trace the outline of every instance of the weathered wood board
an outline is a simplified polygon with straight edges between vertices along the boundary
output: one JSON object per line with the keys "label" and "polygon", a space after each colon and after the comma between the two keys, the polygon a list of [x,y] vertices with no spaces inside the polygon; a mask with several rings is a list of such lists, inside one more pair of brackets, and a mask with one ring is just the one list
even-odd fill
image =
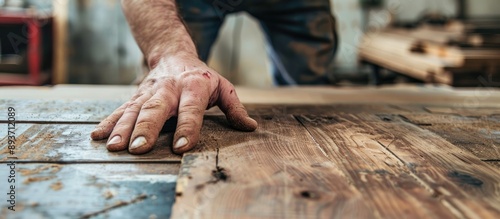
{"label": "weathered wood board", "polygon": [[[117,108],[123,104],[123,101],[88,101],[66,100],[8,100],[0,100],[0,105],[6,113],[8,107],[13,107],[16,111],[16,121],[21,122],[50,122],[54,123],[58,122],[75,123],[98,123],[103,119],[110,114]],[[0,117],[0,122],[6,122],[7,118],[5,117]]]}
{"label": "weathered wood board", "polygon": [[422,185],[411,170],[395,155],[377,141],[377,127],[387,119],[378,122],[350,121],[352,117],[357,117],[349,114],[329,116],[304,115],[296,117],[308,131],[318,146],[322,148],[329,159],[347,175],[350,183],[361,191],[363,197],[371,203],[375,210],[370,217],[383,218],[450,218],[455,216],[452,211],[443,206],[440,200],[433,197],[434,193]]}
{"label": "weathered wood board", "polygon": [[435,114],[450,114],[466,116],[483,116],[496,115],[500,115],[500,108],[494,107],[460,107],[440,106],[426,106],[425,109],[429,112]]}
{"label": "weathered wood board", "polygon": [[[184,155],[177,183],[177,198],[173,213],[175,218],[253,218],[333,218],[338,217],[367,218],[494,218],[500,214],[499,171],[500,114],[497,108],[469,108],[446,105],[399,105],[382,103],[378,104],[277,105],[267,104],[245,105],[250,115],[258,120],[260,126],[256,132],[249,133],[232,130],[218,107],[206,111],[200,142],[193,151]],[[162,174],[178,174],[181,157],[171,153],[171,140],[176,121],[172,119],[167,123],[154,151],[141,156],[131,155],[126,151],[111,154],[105,148],[105,141],[92,141],[89,136],[95,125],[121,105],[123,101],[0,100],[0,107],[16,107],[16,128],[17,147],[15,153],[19,175],[19,200],[21,213],[8,218],[24,218],[27,214],[44,218],[65,217],[94,217],[99,218],[132,216],[140,218],[156,217],[163,218],[169,215],[172,196],[159,198],[159,194],[171,194],[175,179]],[[0,129],[0,171],[7,172],[8,154],[6,129]],[[144,180],[162,179],[161,185],[149,184]],[[6,118],[0,116],[0,124],[8,125]],[[82,205],[73,212],[71,204]],[[110,190],[114,198],[107,199]],[[33,200],[25,194],[35,194]],[[163,166],[169,170],[158,172]]]}
{"label": "weathered wood board", "polygon": [[474,116],[466,116],[451,114],[403,114],[401,118],[424,129],[434,132],[456,146],[468,151],[475,155],[482,160],[500,160],[500,121],[499,117],[494,115],[490,116],[478,116],[477,114]]}
{"label": "weathered wood board", "polygon": [[[5,201],[0,202],[0,218],[20,219],[25,218],[41,218],[46,219],[61,218],[168,218],[171,213],[171,207],[175,197],[175,182],[179,164],[66,164],[62,165],[56,164],[26,164],[16,163],[15,183],[9,184],[2,182],[2,187],[14,185],[15,201],[14,212],[7,208],[12,205]],[[0,165],[0,174],[2,179],[7,179],[10,167],[6,165]]]}
{"label": "weathered wood board", "polygon": [[[443,207],[448,208],[456,217],[477,218],[492,218],[500,214],[500,171],[492,168],[470,153],[455,146],[439,136],[433,133],[410,124],[392,120],[379,123],[368,123],[364,121],[363,115],[345,115],[339,114],[331,117],[335,122],[330,125],[321,122],[324,117],[312,117],[319,121],[314,123],[310,122],[308,127],[317,143],[331,149],[325,151],[329,154],[338,156],[340,145],[346,145],[355,148],[369,154],[363,159],[356,157],[351,158],[343,157],[338,161],[347,160],[351,168],[361,161],[372,160],[377,163],[365,166],[371,168],[386,167],[378,171],[392,173],[386,169],[392,166],[403,166],[410,175],[426,189],[430,192],[428,198],[438,198]],[[360,178],[352,181],[362,183],[357,188],[367,183]],[[306,117],[301,117],[303,122],[312,121]],[[398,162],[385,158],[386,154]],[[389,180],[395,182],[404,178],[398,176],[397,180]],[[360,151],[355,154],[362,154]],[[383,196],[379,194],[375,197]],[[437,212],[445,212],[441,210]]]}
{"label": "weathered wood board", "polygon": [[306,130],[289,114],[256,118],[260,125],[259,129],[252,133],[242,133],[218,126],[203,134],[199,150],[184,155],[176,190],[177,192],[176,202],[173,209],[173,218],[270,218],[274,217],[291,218],[329,218],[333,217],[356,218],[365,218],[371,215],[372,207],[363,199],[363,195],[346,180],[346,176],[324,154],[321,150],[308,135]]}
{"label": "weathered wood board", "polygon": [[297,115],[298,122],[292,115],[257,116],[260,127],[255,133],[244,134],[215,127],[203,137],[198,150],[184,155],[177,185],[177,196],[172,215],[177,218],[195,218],[274,217],[297,218],[315,217],[330,218],[350,216],[376,218],[425,218],[429,217],[444,218],[494,218],[500,214],[500,172],[466,151],[456,147],[439,136],[405,121],[396,115],[381,115],[333,113],[329,116],[318,116],[311,110],[311,115]]}
{"label": "weathered wood board", "polygon": [[[98,123],[109,115],[117,108],[122,105],[125,101],[118,100],[110,101],[84,100],[80,101],[74,100],[24,100],[0,99],[0,105],[7,111],[8,106],[16,109],[16,121],[24,123],[80,123],[91,124]],[[359,112],[384,113],[401,113],[408,112],[408,110],[380,103],[382,104],[343,104],[315,105],[315,112],[321,114],[327,114],[333,112],[348,112],[352,113]],[[311,105],[299,104],[278,105],[264,104],[245,104],[250,115],[298,114],[306,113],[311,110]],[[216,106],[206,111],[206,115],[224,115]],[[422,106],[412,106],[410,112],[426,112]],[[7,118],[0,116],[0,123],[7,123]]]}
{"label": "weathered wood board", "polygon": [[180,162],[181,156],[171,153],[172,133],[162,133],[152,152],[144,155],[131,155],[127,151],[115,152],[108,152],[105,146],[107,140],[97,141],[90,140],[90,132],[94,129],[95,125],[91,124],[27,124],[18,123],[15,130],[16,142],[16,148],[13,155],[9,155],[7,132],[7,128],[0,129],[0,162],[6,162],[10,156],[15,156],[17,162],[53,162],[55,163],[112,162]]}
{"label": "weathered wood board", "polygon": [[385,123],[377,128],[381,136],[378,141],[396,155],[421,181],[425,186],[433,190],[436,197],[441,199],[450,209],[454,209],[459,217],[474,218],[496,218],[500,213],[500,171],[491,167],[472,154],[455,146],[434,133],[424,130],[412,125],[391,123]]}

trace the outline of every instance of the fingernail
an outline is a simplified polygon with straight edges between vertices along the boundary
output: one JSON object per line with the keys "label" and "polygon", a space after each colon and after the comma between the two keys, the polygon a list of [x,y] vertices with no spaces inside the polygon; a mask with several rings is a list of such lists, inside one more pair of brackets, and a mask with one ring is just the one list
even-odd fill
{"label": "fingernail", "polygon": [[122,140],[121,136],[117,135],[113,137],[113,139],[112,137],[110,141],[108,141],[107,145],[111,145],[120,143]]}
{"label": "fingernail", "polygon": [[147,139],[146,141],[145,137],[141,136],[139,137],[137,137],[132,143],[129,148],[130,149],[136,149],[141,147],[147,143]]}
{"label": "fingernail", "polygon": [[174,146],[174,148],[180,148],[188,144],[188,142],[187,138],[183,137],[182,137],[179,139],[178,140]]}

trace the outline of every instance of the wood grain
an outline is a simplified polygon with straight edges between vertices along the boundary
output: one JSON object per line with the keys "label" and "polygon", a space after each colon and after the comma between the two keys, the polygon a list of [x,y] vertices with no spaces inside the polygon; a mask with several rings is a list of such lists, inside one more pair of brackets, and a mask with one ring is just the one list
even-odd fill
{"label": "wood grain", "polygon": [[[15,158],[17,156],[17,162],[179,162],[181,157],[172,153],[171,150],[172,133],[163,133],[152,152],[144,155],[131,155],[127,151],[117,152],[108,152],[105,146],[106,141],[93,141],[90,137],[90,132],[94,129],[95,125],[83,124],[21,124],[17,123],[15,132],[16,140]],[[7,162],[9,154],[7,139],[7,129],[0,129],[0,158],[0,162]]]}
{"label": "wood grain", "polygon": [[[105,118],[126,101],[118,100],[83,100],[79,101],[75,100],[24,100],[0,99],[0,106],[13,107],[17,110],[16,121],[24,123],[93,123],[98,123]],[[384,104],[330,104],[314,105],[315,112],[321,115],[333,112],[349,112],[353,113],[360,112],[383,113],[406,113],[411,106],[411,112],[425,112],[423,106],[414,105],[401,108]],[[308,104],[286,104],[282,105],[268,104],[244,104],[250,115],[298,114],[308,113],[311,109],[312,105]],[[224,115],[217,106],[206,111],[205,115]],[[7,123],[6,117],[0,117],[0,123]]]}
{"label": "wood grain", "polygon": [[184,155],[176,190],[178,195],[173,208],[173,218],[329,218],[362,218],[373,217],[375,211],[359,191],[353,187],[337,166],[327,158],[321,148],[309,137],[308,132],[292,116],[280,115],[256,117],[260,128],[252,133],[236,132],[217,124],[225,122],[223,118],[211,121],[206,121],[199,150]]}
{"label": "wood grain", "polygon": [[[431,113],[436,114],[450,114],[466,116],[481,116],[500,115],[500,108],[496,107],[460,107],[452,106],[454,107],[448,106],[426,106],[425,109]],[[480,97],[479,96],[477,101],[478,101],[482,98]]]}
{"label": "wood grain", "polygon": [[412,172],[393,154],[382,145],[377,142],[377,134],[378,123],[368,122],[349,121],[350,115],[339,114],[331,117],[311,115],[296,116],[298,120],[305,126],[317,143],[322,147],[329,159],[347,175],[351,183],[362,192],[364,198],[370,201],[376,210],[374,214],[382,218],[451,218],[456,216],[437,199],[433,197],[433,192],[428,190],[417,180]]}
{"label": "wood grain", "polygon": [[[223,117],[206,120],[203,138],[197,150],[184,155],[177,185],[177,196],[173,212],[173,217],[188,218],[278,217],[291,218],[315,217],[330,218],[341,216],[333,212],[341,212],[351,216],[377,218],[483,218],[494,218],[500,211],[499,185],[500,177],[499,170],[493,168],[473,155],[456,147],[437,135],[407,122],[398,115],[361,113],[357,114],[341,113],[332,113],[328,116],[319,116],[311,109],[311,115],[297,115],[296,117],[308,130],[301,128],[291,115],[257,116],[261,128],[255,133],[240,133],[229,130]],[[355,216],[346,203],[354,203],[359,207]],[[304,205],[303,199],[320,199],[314,204]],[[343,202],[330,196],[338,197],[342,190]]]}
{"label": "wood grain", "polygon": [[417,125],[422,128],[433,132],[445,139],[454,145],[470,152],[482,160],[491,160],[500,159],[500,131],[500,121],[499,117],[495,115],[489,116],[480,116],[477,111],[474,115],[464,116],[457,113],[417,114],[419,113],[411,114],[405,113],[400,115],[404,120],[413,124]]}
{"label": "wood grain", "polygon": [[376,129],[368,128],[373,124],[368,124],[361,118],[355,116],[345,117],[346,116],[337,119],[355,124],[362,125],[366,128],[373,131],[374,139],[395,155],[415,176],[423,185],[433,192],[435,197],[440,199],[445,205],[459,217],[474,218],[494,218],[500,214],[500,171],[489,166],[470,153],[457,147],[434,133],[420,128],[411,124],[396,122],[379,123]]}
{"label": "wood grain", "polygon": [[435,133],[454,145],[470,152],[482,160],[500,160],[500,123],[478,122],[480,123],[472,123],[456,124],[452,123],[444,124],[434,124],[430,126],[424,126],[423,128]]}
{"label": "wood grain", "polygon": [[[8,106],[16,109],[16,122],[50,122],[55,123],[55,122],[78,123],[98,123],[109,115],[117,108],[124,103],[121,101],[88,101],[66,100],[5,100],[0,100],[0,105],[5,107],[5,112]],[[1,116],[0,121],[5,123],[7,118]]]}
{"label": "wood grain", "polygon": [[497,169],[498,170],[500,170],[500,161],[487,161],[486,163],[491,166]]}

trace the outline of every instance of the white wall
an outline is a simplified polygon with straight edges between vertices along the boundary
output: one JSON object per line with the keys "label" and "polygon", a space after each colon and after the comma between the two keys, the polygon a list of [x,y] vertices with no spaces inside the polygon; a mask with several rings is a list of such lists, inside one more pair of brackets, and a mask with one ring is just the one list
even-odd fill
{"label": "white wall", "polygon": [[[412,21],[419,18],[423,13],[428,12],[438,12],[448,16],[453,16],[456,14],[457,8],[456,0],[386,0],[385,8],[389,10],[394,16],[396,20],[403,21]],[[478,1],[476,0],[468,0],[471,1]]]}

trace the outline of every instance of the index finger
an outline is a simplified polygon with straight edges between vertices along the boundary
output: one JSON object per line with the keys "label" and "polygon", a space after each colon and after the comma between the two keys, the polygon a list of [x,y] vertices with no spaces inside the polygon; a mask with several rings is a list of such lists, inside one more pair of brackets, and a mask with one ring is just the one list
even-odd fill
{"label": "index finger", "polygon": [[133,131],[131,135],[129,147],[129,152],[133,154],[143,154],[150,151],[158,138],[158,136],[166,121],[175,114],[176,104],[176,97],[164,90],[160,90],[143,104],[138,117]]}

